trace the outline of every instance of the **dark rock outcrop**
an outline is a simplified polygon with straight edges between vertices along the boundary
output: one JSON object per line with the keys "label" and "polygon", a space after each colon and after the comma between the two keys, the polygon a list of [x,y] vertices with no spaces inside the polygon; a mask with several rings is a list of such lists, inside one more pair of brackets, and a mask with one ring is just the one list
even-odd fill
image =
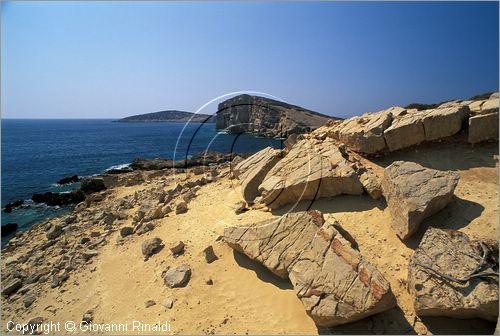
{"label": "dark rock outcrop", "polygon": [[9,223],[5,225],[2,225],[1,228],[1,237],[5,237],[10,235],[15,232],[18,228],[18,224],[16,223]]}
{"label": "dark rock outcrop", "polygon": [[38,193],[33,194],[32,197],[33,202],[38,203],[44,203],[50,206],[63,206],[80,203],[85,200],[86,196],[84,192],[80,190],[75,190],[65,193],[59,193],[47,192],[42,194]]}
{"label": "dark rock outcrop", "polygon": [[330,120],[334,119],[338,119],[282,102],[267,98],[243,94],[227,100],[219,104],[216,120],[216,128],[223,129],[230,133],[237,133],[246,132],[271,137],[285,137],[291,134],[299,134],[308,132],[325,124]]}
{"label": "dark rock outcrop", "polygon": [[91,178],[86,178],[81,181],[81,185],[80,190],[82,190],[85,194],[89,194],[101,191],[106,190],[106,186],[105,185],[102,177],[89,177]]}
{"label": "dark rock outcrop", "polygon": [[59,180],[57,183],[60,185],[70,184],[75,183],[80,181],[80,177],[79,179],[78,175],[72,175],[74,176],[65,177]]}
{"label": "dark rock outcrop", "polygon": [[24,204],[24,200],[19,200],[6,204],[3,211],[6,213],[8,213],[12,212],[12,210]]}

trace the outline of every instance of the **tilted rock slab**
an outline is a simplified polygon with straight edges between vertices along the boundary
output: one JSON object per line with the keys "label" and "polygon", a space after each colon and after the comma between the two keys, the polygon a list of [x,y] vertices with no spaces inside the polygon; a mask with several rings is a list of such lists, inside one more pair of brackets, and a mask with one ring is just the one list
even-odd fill
{"label": "tilted rock slab", "polygon": [[260,262],[276,275],[284,278],[289,277],[296,293],[303,303],[306,311],[318,326],[334,326],[355,321],[391,308],[395,305],[395,299],[390,289],[390,284],[377,269],[365,260],[358,251],[352,248],[350,242],[339,233],[334,224],[325,223],[321,213],[317,211],[287,213],[279,219],[269,220],[242,227],[229,227],[224,230],[224,240],[233,248]]}
{"label": "tilted rock slab", "polygon": [[[462,279],[468,276],[477,266],[480,262],[482,257],[482,250],[478,242],[471,241],[465,234],[458,231],[429,228],[426,232],[419,246],[416,250],[410,262],[408,272],[408,284],[410,292],[414,297],[414,305],[417,316],[443,316],[455,318],[481,318],[496,322],[499,313],[498,284],[498,278],[493,278],[489,280],[482,278],[474,278],[464,283],[460,283],[446,280],[421,265],[427,266],[451,277]],[[498,258],[498,242],[491,253]]]}
{"label": "tilted rock slab", "polygon": [[459,173],[451,171],[442,171],[426,168],[416,163],[411,162],[395,161],[389,166],[385,168],[382,183],[382,187],[392,218],[392,227],[401,239],[406,239],[415,232],[420,224],[423,220],[439,211],[452,201],[453,193],[459,180]]}
{"label": "tilted rock slab", "polygon": [[243,197],[245,201],[251,203],[259,195],[258,188],[266,175],[276,164],[282,158],[282,151],[268,147],[254,154],[237,165],[235,170],[240,181]]}
{"label": "tilted rock slab", "polygon": [[344,158],[338,147],[331,139],[319,140],[310,138],[302,140],[295,144],[288,154],[270,170],[259,187],[259,191],[263,197],[262,202],[266,204],[271,208],[276,208],[286,204],[293,203],[304,200],[310,200],[344,194],[359,195],[363,193],[363,187],[353,167],[353,163]]}

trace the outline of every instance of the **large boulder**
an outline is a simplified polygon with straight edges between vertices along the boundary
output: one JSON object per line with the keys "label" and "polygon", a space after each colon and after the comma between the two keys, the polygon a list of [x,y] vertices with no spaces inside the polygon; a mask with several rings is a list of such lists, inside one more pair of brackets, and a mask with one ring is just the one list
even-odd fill
{"label": "large boulder", "polygon": [[[419,246],[416,250],[410,262],[408,272],[408,283],[409,289],[414,298],[415,311],[418,316],[443,316],[455,318],[481,318],[496,322],[499,313],[498,282],[498,277],[473,277],[466,281],[455,281],[450,279],[464,280],[475,271],[484,272],[498,272],[498,243],[492,244],[470,240],[465,234],[458,231],[429,228],[426,232]],[[484,259],[483,268],[477,268]]]}
{"label": "large boulder", "polygon": [[104,181],[102,177],[88,177],[90,178],[85,178],[81,181],[81,185],[80,189],[87,194],[93,193],[101,191],[106,190],[106,185],[105,187]]}
{"label": "large boulder", "polygon": [[387,128],[384,132],[384,137],[390,152],[393,151],[419,144],[425,141],[425,135],[424,126],[422,121],[423,111],[418,112],[415,110],[410,110],[394,119],[390,127]]}
{"label": "large boulder", "polygon": [[454,135],[460,131],[463,123],[469,113],[469,110],[467,106],[462,106],[461,105],[423,111],[422,115],[422,119],[426,141],[432,141]]}
{"label": "large boulder", "polygon": [[324,197],[329,197],[344,194],[358,195],[363,193],[363,187],[352,165],[344,156],[332,139],[328,138],[322,141],[315,139],[305,139],[298,142],[281,161],[276,164],[268,173],[259,187],[259,191],[263,197],[262,201],[271,208],[276,208],[282,205],[303,200],[312,200]]}
{"label": "large boulder", "polygon": [[370,154],[382,151],[386,149],[386,144],[384,138],[384,130],[391,125],[393,116],[392,112],[399,113],[404,109],[400,107],[392,107],[385,110],[373,113],[366,113],[361,116],[347,119],[340,123],[335,125],[332,129],[328,131],[328,135],[333,138],[343,142],[353,150],[361,153]]}
{"label": "large boulder", "polygon": [[401,239],[406,239],[415,232],[420,224],[423,220],[439,211],[452,201],[453,193],[459,180],[459,173],[451,171],[442,171],[426,168],[416,163],[410,162],[396,161],[385,169],[382,183],[382,187],[392,218],[392,227]]}
{"label": "large boulder", "polygon": [[268,147],[251,156],[237,165],[235,170],[241,183],[241,188],[243,196],[246,202],[251,203],[259,195],[258,188],[264,178],[271,168],[275,166],[277,162],[281,159],[281,151],[270,147]]}
{"label": "large boulder", "polygon": [[326,223],[321,213],[316,210],[306,212],[289,213],[277,219],[273,219],[247,226],[226,228],[224,232],[224,240],[233,248],[260,262],[272,272],[283,278],[289,277],[296,293],[303,303],[306,311],[319,326],[333,326],[358,320],[364,317],[392,308],[395,302],[389,283],[378,270],[364,259],[359,252],[352,247],[350,242],[335,228],[335,224]]}
{"label": "large boulder", "polygon": [[476,143],[489,140],[498,140],[499,136],[499,114],[498,112],[492,113],[476,115],[469,118],[468,125],[468,143]]}

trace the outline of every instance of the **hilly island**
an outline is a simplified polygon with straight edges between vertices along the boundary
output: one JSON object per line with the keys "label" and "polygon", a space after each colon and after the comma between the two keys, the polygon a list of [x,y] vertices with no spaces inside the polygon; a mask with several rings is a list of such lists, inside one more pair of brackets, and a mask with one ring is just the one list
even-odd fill
{"label": "hilly island", "polygon": [[341,120],[341,119],[316,112],[294,105],[264,97],[243,94],[234,97],[220,103],[217,110],[211,115],[172,110],[136,115],[117,120],[119,122],[216,122],[216,129],[231,133],[250,133],[261,136],[280,138],[293,134],[299,134],[311,131],[325,124],[331,120]]}

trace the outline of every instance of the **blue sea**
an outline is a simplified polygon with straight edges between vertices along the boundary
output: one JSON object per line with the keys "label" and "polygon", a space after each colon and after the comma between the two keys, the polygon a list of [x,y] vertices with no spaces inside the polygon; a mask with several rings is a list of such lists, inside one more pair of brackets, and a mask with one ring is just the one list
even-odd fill
{"label": "blue sea", "polygon": [[[1,124],[1,139],[2,143],[1,154],[1,201],[2,209],[7,203],[19,200],[30,200],[33,193],[66,191],[79,186],[78,184],[59,186],[55,183],[61,178],[73,175],[88,176],[101,173],[112,167],[130,163],[136,158],[160,158],[181,159],[207,149],[222,152],[230,152],[232,146],[235,153],[255,152],[268,146],[277,148],[281,146],[279,140],[256,137],[246,134],[239,136],[218,132],[215,128],[215,124],[185,123],[119,123],[109,119],[39,119],[35,120],[17,119],[2,119]],[[28,204],[10,213],[1,212],[2,225],[9,223],[17,223],[22,231],[35,223],[69,210],[41,205]],[[179,143],[176,152],[175,147],[179,138]]]}

